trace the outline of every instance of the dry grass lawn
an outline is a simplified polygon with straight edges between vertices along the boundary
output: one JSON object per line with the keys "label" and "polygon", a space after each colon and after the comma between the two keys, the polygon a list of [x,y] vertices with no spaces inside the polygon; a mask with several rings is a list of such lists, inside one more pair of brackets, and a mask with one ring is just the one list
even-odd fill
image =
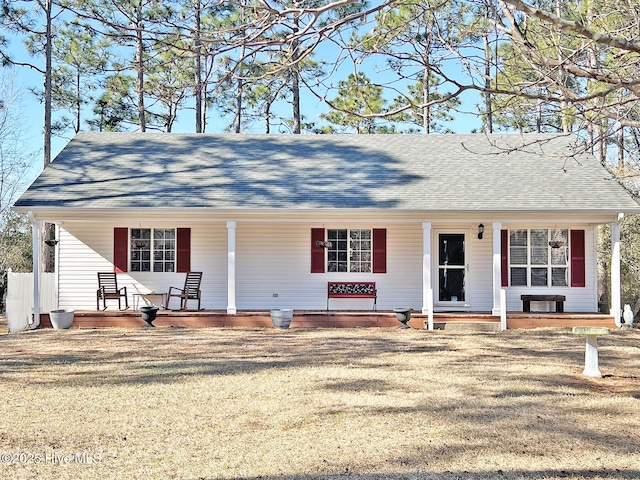
{"label": "dry grass lawn", "polygon": [[218,329],[140,328],[55,331],[50,329],[0,336],[0,433],[0,478],[77,479],[348,479],[366,480],[393,479],[640,478],[640,331],[618,333],[600,340],[600,365],[604,379],[582,377],[585,340],[564,329],[521,330],[498,333],[458,333],[392,329]]}

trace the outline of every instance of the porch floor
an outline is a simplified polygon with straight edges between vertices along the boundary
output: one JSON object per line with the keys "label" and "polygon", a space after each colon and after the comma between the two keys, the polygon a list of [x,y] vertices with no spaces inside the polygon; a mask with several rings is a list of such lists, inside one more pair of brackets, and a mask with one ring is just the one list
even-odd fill
{"label": "porch floor", "polygon": [[[159,327],[247,327],[251,328],[272,327],[270,311],[239,311],[234,315],[227,314],[226,311],[202,310],[159,310],[153,324]],[[393,311],[315,311],[295,310],[290,328],[327,328],[396,327],[400,325]],[[509,329],[520,328],[592,326],[615,328],[614,318],[608,314],[586,313],[507,312],[507,324]],[[75,311],[73,324],[75,328],[124,327],[145,327],[146,322],[142,320],[140,312],[132,309],[124,310],[108,309],[104,311]],[[492,315],[488,312],[436,312],[434,316],[434,328],[442,330],[469,329],[487,331],[500,331],[500,318]],[[413,328],[420,329],[426,328],[428,316],[413,311],[408,325]],[[44,328],[51,327],[49,314],[42,314],[40,326]]]}

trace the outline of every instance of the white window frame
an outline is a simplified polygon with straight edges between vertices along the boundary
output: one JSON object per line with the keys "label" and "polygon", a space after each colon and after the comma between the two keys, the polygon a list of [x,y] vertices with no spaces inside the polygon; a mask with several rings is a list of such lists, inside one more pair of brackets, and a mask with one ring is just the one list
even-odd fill
{"label": "white window frame", "polygon": [[[569,246],[570,230],[566,228],[544,228],[518,228],[510,229],[508,233],[509,273],[509,285],[514,287],[549,288],[568,287],[570,276],[570,257]],[[526,232],[526,245],[512,245],[512,235],[516,232]],[[514,284],[513,277],[516,269],[525,271],[526,279],[526,284]],[[516,249],[526,250],[526,262],[518,262],[515,258]],[[546,284],[535,283],[536,271],[546,276]],[[541,241],[539,236],[536,244],[536,233],[546,231],[546,238]],[[538,260],[544,250],[546,258],[545,262],[536,261],[536,252]],[[562,242],[559,248],[553,248],[550,243],[554,241]],[[553,283],[560,279],[562,279],[562,283]]]}
{"label": "white window frame", "polygon": [[[326,260],[327,272],[332,273],[373,273],[373,228],[327,228],[327,239],[328,243]],[[346,232],[345,238],[335,235],[334,232]],[[345,265],[346,269],[341,269],[341,264]],[[366,232],[364,236],[362,232]]]}
{"label": "white window frame", "polygon": [[131,272],[173,273],[176,271],[177,255],[177,228],[130,228],[129,231],[130,240],[129,245],[129,267]]}

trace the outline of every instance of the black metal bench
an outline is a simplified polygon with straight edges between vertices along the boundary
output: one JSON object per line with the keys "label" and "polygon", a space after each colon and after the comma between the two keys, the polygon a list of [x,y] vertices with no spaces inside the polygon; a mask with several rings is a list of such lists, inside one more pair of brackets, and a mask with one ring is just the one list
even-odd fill
{"label": "black metal bench", "polygon": [[377,291],[375,282],[328,282],[327,305],[327,310],[329,310],[329,298],[373,298],[374,300],[373,309],[376,310],[377,302]]}
{"label": "black metal bench", "polygon": [[566,300],[566,296],[562,295],[521,295],[521,299],[523,303],[523,312],[531,312],[530,302],[535,301],[556,302],[556,312],[560,313],[564,312],[564,301]]}

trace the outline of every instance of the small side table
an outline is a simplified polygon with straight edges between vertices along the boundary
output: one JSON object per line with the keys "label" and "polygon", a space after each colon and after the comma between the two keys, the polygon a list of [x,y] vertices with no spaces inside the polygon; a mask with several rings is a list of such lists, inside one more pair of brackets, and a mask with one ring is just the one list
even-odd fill
{"label": "small side table", "polygon": [[611,333],[610,329],[605,327],[573,327],[572,332],[578,335],[582,335],[586,337],[585,357],[585,367],[582,375],[601,379],[602,375],[599,369],[598,360],[597,337],[601,335],[610,335]]}
{"label": "small side table", "polygon": [[153,292],[155,293],[133,293],[133,306],[134,310],[138,310],[141,297],[150,303],[154,303],[149,301],[149,298],[156,297],[161,297],[160,309],[165,309],[168,293],[159,293]]}

